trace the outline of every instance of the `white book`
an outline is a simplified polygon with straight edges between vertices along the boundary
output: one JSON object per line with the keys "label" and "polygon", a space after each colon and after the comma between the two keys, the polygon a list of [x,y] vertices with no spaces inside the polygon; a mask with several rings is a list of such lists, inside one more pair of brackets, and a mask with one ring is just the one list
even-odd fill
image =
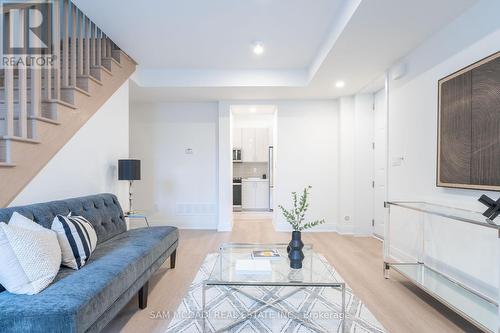
{"label": "white book", "polygon": [[257,274],[261,275],[266,274],[272,274],[271,260],[237,260],[236,262],[235,269],[236,273],[241,274]]}
{"label": "white book", "polygon": [[266,259],[273,260],[277,260],[282,259],[281,255],[277,249],[272,249],[268,250],[264,250],[254,251],[252,253],[252,259],[259,260]]}

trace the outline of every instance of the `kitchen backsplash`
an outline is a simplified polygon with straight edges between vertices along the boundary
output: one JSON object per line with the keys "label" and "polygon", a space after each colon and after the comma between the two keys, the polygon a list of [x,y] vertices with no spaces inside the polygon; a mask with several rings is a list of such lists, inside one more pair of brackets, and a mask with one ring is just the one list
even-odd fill
{"label": "kitchen backsplash", "polygon": [[268,163],[266,162],[257,163],[249,162],[242,163],[233,163],[233,177],[239,177],[244,178],[257,177],[262,178],[262,175],[265,174],[268,176]]}

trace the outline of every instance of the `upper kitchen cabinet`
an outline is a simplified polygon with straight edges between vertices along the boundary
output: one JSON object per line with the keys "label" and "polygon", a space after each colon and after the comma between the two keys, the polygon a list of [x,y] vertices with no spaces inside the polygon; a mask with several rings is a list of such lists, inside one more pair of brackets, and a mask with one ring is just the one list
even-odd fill
{"label": "upper kitchen cabinet", "polygon": [[255,161],[258,162],[266,162],[268,161],[269,149],[269,130],[266,128],[258,128],[256,129],[255,144],[256,148],[255,149]]}
{"label": "upper kitchen cabinet", "polygon": [[233,128],[232,131],[232,143],[233,149],[241,149],[242,147],[242,129],[240,128]]}
{"label": "upper kitchen cabinet", "polygon": [[242,158],[243,162],[255,162],[256,159],[255,154],[256,144],[255,129],[253,128],[244,128],[241,130],[242,136],[241,134],[242,152]]}
{"label": "upper kitchen cabinet", "polygon": [[243,162],[268,162],[269,133],[269,129],[265,128],[242,128],[241,131],[241,140],[242,158]]}

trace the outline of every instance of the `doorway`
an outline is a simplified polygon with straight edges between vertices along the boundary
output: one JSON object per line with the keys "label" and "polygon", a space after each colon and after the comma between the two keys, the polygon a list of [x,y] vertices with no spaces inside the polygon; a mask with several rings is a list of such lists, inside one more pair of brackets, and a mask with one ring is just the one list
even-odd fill
{"label": "doorway", "polygon": [[272,105],[230,105],[231,154],[232,166],[231,170],[232,202],[233,220],[252,222],[250,221],[272,220],[274,205],[275,170],[277,145],[276,134],[276,120],[277,108]]}

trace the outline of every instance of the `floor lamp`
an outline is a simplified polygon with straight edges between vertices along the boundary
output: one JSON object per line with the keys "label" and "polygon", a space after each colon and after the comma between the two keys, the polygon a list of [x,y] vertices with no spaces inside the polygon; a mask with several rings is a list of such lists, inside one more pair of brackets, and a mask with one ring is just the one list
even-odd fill
{"label": "floor lamp", "polygon": [[132,202],[133,201],[132,196],[132,189],[133,181],[141,179],[141,161],[134,159],[122,159],[118,161],[118,180],[125,180],[129,181],[129,210],[126,215],[134,214]]}

